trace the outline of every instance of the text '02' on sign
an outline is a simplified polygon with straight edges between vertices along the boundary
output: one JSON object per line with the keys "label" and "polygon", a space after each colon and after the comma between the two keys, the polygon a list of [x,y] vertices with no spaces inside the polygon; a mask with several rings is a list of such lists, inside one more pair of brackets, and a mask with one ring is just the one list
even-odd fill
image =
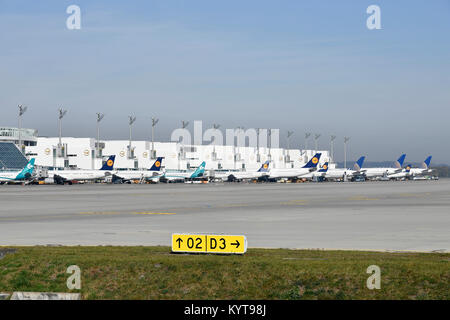
{"label": "text '02' on sign", "polygon": [[212,253],[235,254],[244,254],[247,250],[247,240],[245,236],[239,235],[211,235],[189,234],[172,234],[172,252],[199,253]]}

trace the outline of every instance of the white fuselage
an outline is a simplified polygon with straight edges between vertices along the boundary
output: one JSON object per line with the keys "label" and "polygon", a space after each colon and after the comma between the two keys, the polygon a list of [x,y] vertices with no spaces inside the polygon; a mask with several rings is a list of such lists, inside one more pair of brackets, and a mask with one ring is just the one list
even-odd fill
{"label": "white fuselage", "polygon": [[252,179],[257,179],[263,176],[268,175],[268,172],[260,172],[256,171],[252,172],[252,171],[247,172],[243,171],[227,171],[229,172],[225,172],[215,173],[214,176],[215,179],[220,179],[224,181],[225,181],[229,178],[227,177],[233,176],[237,179],[239,180]]}
{"label": "white fuselage", "polygon": [[311,172],[315,171],[315,168],[299,168],[295,169],[294,168],[290,169],[270,169],[268,176],[273,179],[288,178],[294,178],[301,177]]}
{"label": "white fuselage", "polygon": [[337,168],[339,169],[330,169],[325,173],[324,177],[328,179],[343,179],[345,175],[347,177],[352,177],[357,174],[361,172],[358,171],[349,169],[341,169]]}
{"label": "white fuselage", "polygon": [[360,171],[368,178],[381,177],[381,176],[390,175],[401,172],[401,169],[397,168],[367,168]]}
{"label": "white fuselage", "polygon": [[103,170],[52,170],[48,172],[48,177],[54,180],[54,176],[57,175],[68,181],[76,181],[93,180],[102,179],[111,174],[111,171]]}
{"label": "white fuselage", "polygon": [[0,171],[0,182],[10,182],[19,181],[15,179],[19,174],[22,171],[20,170],[18,171]]}
{"label": "white fuselage", "polygon": [[165,173],[161,171],[141,170],[131,170],[129,171],[116,171],[111,174],[113,174],[118,177],[125,180],[138,180],[145,179],[143,180],[152,179],[158,179]]}

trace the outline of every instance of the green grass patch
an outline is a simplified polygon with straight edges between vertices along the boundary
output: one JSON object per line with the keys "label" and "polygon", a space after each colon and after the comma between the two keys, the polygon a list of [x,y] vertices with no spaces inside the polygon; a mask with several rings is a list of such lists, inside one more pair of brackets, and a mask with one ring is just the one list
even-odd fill
{"label": "green grass patch", "polygon": [[[397,253],[342,251],[269,249],[249,249],[244,256],[171,254],[168,247],[39,247],[16,247],[0,260],[0,292],[26,291],[81,292],[83,299],[443,299],[450,300],[450,253]],[[69,290],[66,286],[67,275],[66,270],[69,265],[77,265],[81,268],[82,290]],[[381,268],[381,290],[368,290],[365,281],[370,275],[366,273],[367,266],[375,264]]]}

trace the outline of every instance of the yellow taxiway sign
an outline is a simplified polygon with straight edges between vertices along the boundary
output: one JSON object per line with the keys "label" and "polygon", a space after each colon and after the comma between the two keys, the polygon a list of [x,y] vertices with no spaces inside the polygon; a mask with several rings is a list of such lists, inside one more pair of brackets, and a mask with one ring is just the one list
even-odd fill
{"label": "yellow taxiway sign", "polygon": [[247,240],[245,236],[241,235],[215,235],[193,234],[172,234],[172,252],[201,253],[210,253],[233,254],[244,254],[247,250]]}

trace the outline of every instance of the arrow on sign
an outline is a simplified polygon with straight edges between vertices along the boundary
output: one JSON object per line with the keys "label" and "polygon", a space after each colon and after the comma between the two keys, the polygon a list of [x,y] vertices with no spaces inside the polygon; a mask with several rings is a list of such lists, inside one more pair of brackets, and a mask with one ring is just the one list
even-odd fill
{"label": "arrow on sign", "polygon": [[179,249],[181,247],[181,243],[184,241],[180,238],[179,238],[175,241],[178,243]]}
{"label": "arrow on sign", "polygon": [[235,245],[237,249],[240,245],[240,244],[238,240],[237,239],[235,243],[231,243],[231,245]]}

